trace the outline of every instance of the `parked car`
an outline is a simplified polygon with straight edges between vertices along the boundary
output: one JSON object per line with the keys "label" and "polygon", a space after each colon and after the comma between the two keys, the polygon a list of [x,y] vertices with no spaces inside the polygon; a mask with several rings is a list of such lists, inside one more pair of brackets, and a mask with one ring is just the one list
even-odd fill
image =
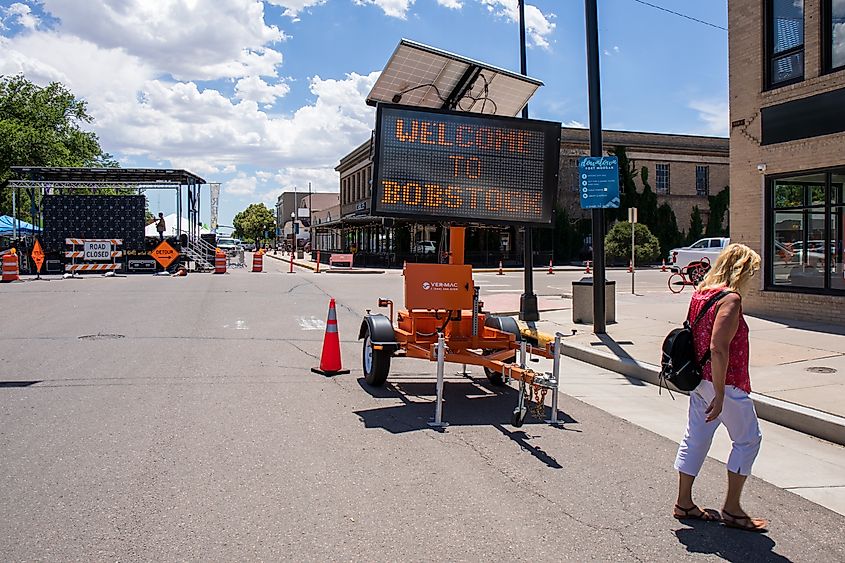
{"label": "parked car", "polygon": [[247,242],[243,244],[243,246],[245,251],[254,252],[256,249],[256,244],[253,242]]}
{"label": "parked car", "polygon": [[716,259],[724,248],[730,244],[730,239],[723,237],[712,237],[699,240],[687,247],[672,249],[669,253],[668,260],[670,268],[673,272],[677,272],[682,268],[694,262],[699,262],[705,259],[709,260],[710,263],[714,263]]}
{"label": "parked car", "polygon": [[432,241],[420,241],[415,245],[414,249],[414,253],[419,254],[435,254],[437,251],[437,246],[436,242]]}
{"label": "parked car", "polygon": [[217,247],[229,255],[233,254],[240,250],[245,250],[239,239],[233,238],[221,237],[217,239]]}

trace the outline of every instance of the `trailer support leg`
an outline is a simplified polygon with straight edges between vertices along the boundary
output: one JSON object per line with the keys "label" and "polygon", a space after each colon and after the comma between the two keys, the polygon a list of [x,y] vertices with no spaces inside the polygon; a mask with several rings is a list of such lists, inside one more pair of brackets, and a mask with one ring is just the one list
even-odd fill
{"label": "trailer support leg", "polygon": [[442,405],[444,381],[445,359],[445,339],[442,333],[439,332],[437,346],[437,373],[435,419],[427,424],[431,427],[442,429],[449,425],[442,421]]}
{"label": "trailer support leg", "polygon": [[561,343],[562,334],[558,331],[555,335],[553,355],[553,360],[552,381],[553,383],[551,409],[551,418],[545,421],[551,425],[558,425],[558,404],[560,380]]}

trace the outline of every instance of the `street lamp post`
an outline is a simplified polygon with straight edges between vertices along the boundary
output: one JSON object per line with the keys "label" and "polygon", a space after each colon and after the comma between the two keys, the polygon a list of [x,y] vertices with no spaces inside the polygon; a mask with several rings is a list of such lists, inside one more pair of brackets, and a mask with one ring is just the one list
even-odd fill
{"label": "street lamp post", "polygon": [[[524,231],[524,291],[520,299],[519,319],[526,321],[539,321],[538,299],[533,290],[533,241],[532,228],[525,226]],[[520,32],[520,72],[523,76],[527,76],[524,5],[524,0],[518,0]],[[528,103],[522,108],[522,118],[528,118]]]}

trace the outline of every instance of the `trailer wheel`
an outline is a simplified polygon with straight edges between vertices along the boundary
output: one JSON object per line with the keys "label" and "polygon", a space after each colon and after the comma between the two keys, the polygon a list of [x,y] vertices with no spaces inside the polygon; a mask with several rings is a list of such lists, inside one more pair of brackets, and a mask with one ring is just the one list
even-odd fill
{"label": "trailer wheel", "polygon": [[491,385],[496,386],[504,386],[505,384],[504,377],[502,373],[491,369],[486,367],[484,367],[485,374],[487,378]]}
{"label": "trailer wheel", "polygon": [[383,349],[379,350],[374,348],[368,329],[363,342],[362,357],[363,370],[366,383],[375,387],[379,387],[385,384],[390,369],[391,353]]}

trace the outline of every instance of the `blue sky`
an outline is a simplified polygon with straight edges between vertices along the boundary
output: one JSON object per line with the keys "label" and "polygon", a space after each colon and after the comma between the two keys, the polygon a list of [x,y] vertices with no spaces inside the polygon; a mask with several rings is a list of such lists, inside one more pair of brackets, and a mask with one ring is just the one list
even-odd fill
{"label": "blue sky", "polygon": [[[220,224],[230,224],[235,213],[255,201],[271,205],[280,192],[311,183],[316,191],[337,191],[338,179],[333,169],[341,157],[368,138],[375,116],[363,100],[400,39],[404,37],[509,69],[520,70],[515,0],[28,0],[0,3],[0,75],[21,73],[40,85],[58,79],[87,102],[103,147],[125,166],[180,167],[221,183]],[[716,135],[727,134],[727,32],[662,11],[635,0],[599,0],[599,14],[604,127],[614,129]],[[529,104],[531,117],[578,126],[588,124],[583,2],[579,0],[528,0],[525,15],[529,28],[528,73],[545,83]],[[727,28],[727,1],[648,0],[652,4]],[[175,202],[154,196],[151,207],[173,212]]]}

